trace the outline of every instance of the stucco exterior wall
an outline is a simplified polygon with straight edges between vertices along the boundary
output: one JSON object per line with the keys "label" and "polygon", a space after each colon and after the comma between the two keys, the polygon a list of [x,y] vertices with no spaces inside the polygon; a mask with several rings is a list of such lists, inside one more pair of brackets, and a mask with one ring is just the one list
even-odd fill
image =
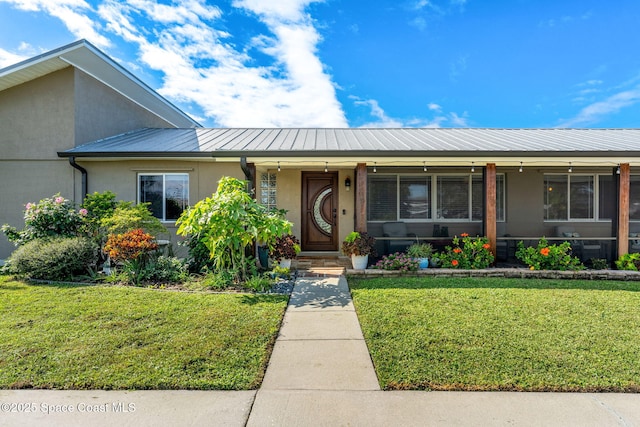
{"label": "stucco exterior wall", "polygon": [[0,116],[2,127],[0,134],[0,146],[2,150],[2,161],[34,159],[57,159],[57,151],[73,148],[74,130],[73,68],[67,68],[38,79],[5,90],[0,93]]}
{"label": "stucco exterior wall", "polygon": [[75,91],[75,146],[88,142],[108,137],[136,129],[147,127],[154,127],[161,128],[174,127],[168,122],[153,114],[81,71],[76,69],[74,73]]}
{"label": "stucco exterior wall", "polygon": [[[74,169],[71,168],[66,160],[35,160],[15,161],[0,161],[0,182],[4,183],[0,191],[0,225],[7,223],[21,230],[24,225],[24,208],[27,202],[35,202],[58,193],[67,198],[73,193],[73,181]],[[7,240],[4,234],[0,232],[0,259],[6,258],[15,249],[14,245]]]}

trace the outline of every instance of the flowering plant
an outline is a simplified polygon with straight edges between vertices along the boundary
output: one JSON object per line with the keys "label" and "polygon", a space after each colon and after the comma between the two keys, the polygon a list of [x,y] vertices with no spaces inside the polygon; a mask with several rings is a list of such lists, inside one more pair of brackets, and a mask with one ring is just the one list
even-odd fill
{"label": "flowering plant", "polygon": [[10,241],[17,245],[21,245],[25,243],[39,238],[60,237],[74,237],[79,235],[83,220],[87,213],[84,209],[76,211],[72,202],[62,197],[59,193],[49,198],[43,199],[37,203],[27,203],[25,207],[24,219],[25,223],[24,229],[20,231],[6,224],[2,226],[2,230]]}
{"label": "flowering plant", "polygon": [[274,245],[270,252],[271,257],[276,260],[279,261],[283,259],[292,259],[296,258],[298,254],[301,250],[300,246],[300,242],[296,236],[289,234],[285,234],[285,235],[277,237]]}
{"label": "flowering plant", "polygon": [[343,254],[349,256],[354,255],[358,256],[369,255],[375,256],[376,252],[374,247],[375,243],[375,238],[369,235],[365,232],[362,233],[354,231],[347,235],[344,240],[341,247]]}
{"label": "flowering plant", "polygon": [[418,270],[419,261],[413,258],[405,253],[398,252],[384,256],[371,268],[375,269],[386,270],[392,270],[405,272]]}
{"label": "flowering plant", "polygon": [[571,248],[570,243],[566,241],[559,244],[555,244],[549,245],[544,236],[538,243],[537,247],[525,247],[522,241],[518,242],[518,248],[516,252],[516,258],[528,265],[531,270],[579,270],[584,268],[579,259],[571,255]]}
{"label": "flowering plant", "polygon": [[441,267],[446,268],[469,269],[483,269],[489,267],[494,261],[494,255],[490,250],[490,246],[486,237],[479,237],[471,238],[468,233],[463,233],[460,237],[456,236],[452,239],[453,246],[447,246],[444,252],[439,255]]}

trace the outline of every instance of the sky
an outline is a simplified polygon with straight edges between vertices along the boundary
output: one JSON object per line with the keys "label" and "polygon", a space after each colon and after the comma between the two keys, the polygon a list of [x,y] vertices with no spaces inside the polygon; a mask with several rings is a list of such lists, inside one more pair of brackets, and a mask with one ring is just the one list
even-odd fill
{"label": "sky", "polygon": [[640,1],[634,0],[151,0],[0,0],[0,68],[84,38],[206,127],[326,127],[621,128],[640,127]]}

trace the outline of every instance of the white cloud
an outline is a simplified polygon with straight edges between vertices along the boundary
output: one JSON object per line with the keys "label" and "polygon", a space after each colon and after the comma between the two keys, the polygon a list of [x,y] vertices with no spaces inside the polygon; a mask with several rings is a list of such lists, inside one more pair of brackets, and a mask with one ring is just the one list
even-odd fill
{"label": "white cloud", "polygon": [[355,105],[361,106],[369,108],[369,114],[375,119],[360,126],[364,128],[401,128],[410,127],[433,128],[439,128],[444,126],[453,127],[468,127],[468,115],[465,111],[461,116],[454,112],[447,113],[443,113],[440,105],[433,103],[428,104],[427,108],[437,115],[431,118],[417,118],[401,119],[390,117],[379,104],[377,100],[371,99],[362,99],[353,95],[348,97],[352,99]]}
{"label": "white cloud", "polygon": [[12,53],[1,48],[0,49],[0,69],[15,64],[29,58],[29,56],[25,56]]}
{"label": "white cloud", "polygon": [[111,44],[107,38],[100,34],[95,22],[86,15],[93,8],[84,0],[0,0],[11,5],[21,10],[33,12],[44,12],[61,20],[70,32],[78,38],[82,38],[87,39],[99,47],[104,48],[109,47]]}
{"label": "white cloud", "polygon": [[574,117],[563,121],[558,127],[574,127],[591,125],[596,123],[604,117],[618,112],[623,109],[631,106],[640,102],[640,86],[636,88],[617,93],[602,101],[595,102],[585,107]]}
{"label": "white cloud", "polygon": [[[224,41],[230,34],[216,29],[216,20],[223,16],[219,9],[200,0],[187,0],[160,8],[154,3],[147,0],[134,0],[125,5],[121,1],[109,0],[98,8],[110,31],[139,46],[141,60],[150,67],[164,73],[163,86],[157,90],[169,98],[199,105],[207,117],[213,119],[216,125],[228,127],[294,127],[298,126],[347,127],[347,122],[341,107],[337,100],[333,84],[317,55],[317,45],[321,38],[303,11],[309,1],[261,2],[256,0],[235,2],[234,5],[249,8],[268,26],[271,32],[254,36],[249,47],[258,49],[273,58],[274,64],[263,66],[252,65],[252,58]],[[155,30],[158,35],[145,33],[135,22],[142,17],[156,22]]]}

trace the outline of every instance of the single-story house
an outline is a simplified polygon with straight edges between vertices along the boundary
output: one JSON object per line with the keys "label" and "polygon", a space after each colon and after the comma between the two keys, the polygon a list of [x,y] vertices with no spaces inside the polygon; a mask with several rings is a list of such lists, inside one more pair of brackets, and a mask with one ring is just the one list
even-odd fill
{"label": "single-story house", "polygon": [[[155,93],[150,104],[165,108],[161,111],[132,100],[127,91],[95,80],[101,67],[108,67],[114,80],[124,80],[149,97],[154,92],[87,43],[79,42],[81,47],[100,59],[93,63],[96,69],[91,74],[76,64],[31,77],[26,71],[22,85],[8,88],[2,85],[12,70],[0,70],[0,118],[13,117],[24,124],[38,124],[39,131],[24,141],[16,128],[9,138],[0,135],[4,153],[8,144],[13,157],[3,161],[2,174],[12,191],[0,190],[3,199],[19,210],[26,202],[58,192],[79,202],[85,193],[112,190],[122,199],[151,203],[152,209],[170,228],[186,206],[211,195],[223,175],[251,180],[257,200],[266,205],[286,210],[305,253],[337,253],[343,238],[353,230],[366,231],[379,238],[380,246],[394,238],[383,236],[389,223],[398,223],[422,240],[444,245],[451,236],[463,233],[486,235],[499,255],[509,255],[519,239],[535,244],[540,237],[570,239],[583,250],[583,258],[614,258],[635,248],[635,233],[640,232],[640,129],[253,129],[204,129]],[[37,116],[26,115],[31,86],[56,88],[55,77],[67,79],[67,99],[48,116],[50,108],[37,108]],[[43,156],[43,148],[49,155],[42,164],[57,171],[54,180],[46,178],[33,157]],[[29,192],[17,190],[31,172],[40,176],[28,179]],[[114,100],[105,103],[93,92],[109,94]],[[91,112],[91,126],[82,126],[85,112]],[[11,113],[11,99],[16,99],[18,112]],[[0,222],[6,222],[4,211],[0,211]],[[3,172],[9,165],[15,173]],[[128,123],[119,123],[125,115]]]}

